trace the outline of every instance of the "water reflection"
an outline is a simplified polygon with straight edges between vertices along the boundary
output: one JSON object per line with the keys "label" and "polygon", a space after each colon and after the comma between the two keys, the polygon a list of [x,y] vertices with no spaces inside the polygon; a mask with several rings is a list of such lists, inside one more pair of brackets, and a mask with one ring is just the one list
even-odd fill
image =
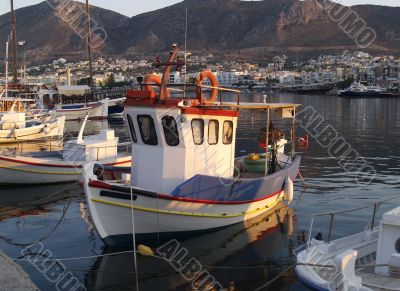
{"label": "water reflection", "polygon": [[[187,256],[179,259],[185,261],[195,258],[205,265],[218,267],[210,267],[206,269],[226,287],[231,285],[243,290],[242,285],[256,284],[264,279],[271,265],[279,269],[281,263],[285,265],[292,260],[290,256],[292,243],[288,243],[287,239],[294,240],[294,221],[295,215],[292,209],[280,204],[276,210],[241,224],[234,225],[220,230],[186,239],[180,239],[181,246],[188,250]],[[86,276],[87,285],[89,289],[116,290],[133,290],[135,285],[134,276],[133,255],[127,254],[120,255],[101,257],[95,263]],[[191,290],[191,282],[188,282],[175,272],[172,266],[163,260],[158,258],[138,256],[138,267],[140,275],[140,288],[144,290],[155,290],[163,286],[162,290]],[[155,249],[166,241],[158,243],[155,241],[146,243]],[[104,253],[116,251],[116,249],[105,249]],[[285,257],[280,262],[278,257]],[[286,244],[286,250],[281,250]],[[239,271],[241,275],[239,281],[238,276]],[[242,281],[246,278],[246,283]]]}

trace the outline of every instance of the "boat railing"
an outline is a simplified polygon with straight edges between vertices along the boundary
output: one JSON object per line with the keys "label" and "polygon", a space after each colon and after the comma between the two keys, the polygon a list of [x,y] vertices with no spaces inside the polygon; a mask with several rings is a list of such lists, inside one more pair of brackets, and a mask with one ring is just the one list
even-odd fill
{"label": "boat railing", "polygon": [[328,234],[326,242],[329,244],[332,240],[335,218],[339,215],[351,213],[371,208],[373,209],[372,215],[370,219],[369,228],[372,232],[375,226],[377,212],[380,206],[393,200],[400,198],[400,194],[399,196],[392,197],[385,200],[378,201],[372,204],[351,209],[337,211],[318,213],[314,214],[311,221],[310,225],[309,234],[307,245],[307,249],[311,248],[310,247],[312,237],[313,229],[314,222],[316,218],[323,217],[329,217],[329,223]]}
{"label": "boat railing", "polygon": [[[125,143],[119,143],[118,145],[114,146],[93,147],[90,147],[90,149],[95,149],[96,151],[96,161],[99,161],[100,150],[109,148],[113,148],[117,147],[117,152],[119,148],[123,149],[122,152],[120,150],[119,154],[123,153],[126,155],[130,154],[131,153],[130,151],[132,144],[131,142],[127,142]],[[118,156],[118,151],[117,154]]]}
{"label": "boat railing", "polygon": [[[207,85],[203,84],[204,85],[199,85],[192,83],[177,83],[175,84],[168,84],[168,90],[172,92],[184,92],[189,88],[196,88],[201,87],[199,88],[206,89],[217,90],[219,94],[218,95],[219,103],[222,103],[222,93],[226,92],[233,93],[237,94],[236,99],[238,106],[240,102],[240,95],[242,91],[237,89],[228,88],[216,86]],[[150,84],[141,83],[141,88],[146,85],[155,85],[150,83],[148,83]],[[183,87],[186,89],[179,89],[176,87]]]}

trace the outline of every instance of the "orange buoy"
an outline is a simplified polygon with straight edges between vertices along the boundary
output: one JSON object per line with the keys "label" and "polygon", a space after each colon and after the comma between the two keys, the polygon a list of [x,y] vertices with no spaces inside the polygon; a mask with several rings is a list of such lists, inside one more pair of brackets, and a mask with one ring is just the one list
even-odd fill
{"label": "orange buoy", "polygon": [[[199,101],[201,104],[208,103],[214,103],[217,98],[218,94],[218,83],[217,79],[214,74],[210,71],[209,70],[205,70],[199,74],[196,84],[197,88],[196,89],[196,96]],[[205,79],[209,79],[212,87],[210,96],[208,99],[204,98],[202,91],[202,86]]]}

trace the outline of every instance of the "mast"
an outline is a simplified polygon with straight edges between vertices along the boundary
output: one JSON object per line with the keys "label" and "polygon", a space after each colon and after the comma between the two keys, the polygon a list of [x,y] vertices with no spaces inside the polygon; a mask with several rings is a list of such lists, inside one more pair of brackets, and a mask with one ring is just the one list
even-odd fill
{"label": "mast", "polygon": [[87,22],[86,26],[87,38],[87,50],[88,54],[89,70],[89,85],[92,90],[93,87],[93,77],[92,66],[91,47],[91,38],[90,15],[89,4],[89,0],[86,0],[86,6]]}
{"label": "mast", "polygon": [[7,99],[8,95],[8,77],[9,55],[9,39],[10,37],[8,36],[6,44],[6,48],[5,65],[5,96]]}
{"label": "mast", "polygon": [[187,0],[185,0],[185,27],[184,46],[184,69],[181,71],[183,71],[184,81],[184,88],[183,97],[186,98],[186,92],[187,74],[187,46],[188,28],[188,5]]}
{"label": "mast", "polygon": [[13,49],[13,68],[14,82],[17,83],[18,81],[17,62],[17,46],[16,27],[16,17],[14,9],[14,5],[13,0],[10,0],[11,11],[12,23],[12,30],[11,35],[12,33]]}
{"label": "mast", "polygon": [[180,63],[175,63],[174,61],[179,50],[176,44],[173,45],[173,49],[170,53],[170,56],[167,63],[166,62],[166,67],[162,80],[162,84],[160,89],[159,100],[163,100],[167,98],[168,94],[168,90],[167,86],[169,82],[169,78],[172,66],[175,65],[180,65]]}

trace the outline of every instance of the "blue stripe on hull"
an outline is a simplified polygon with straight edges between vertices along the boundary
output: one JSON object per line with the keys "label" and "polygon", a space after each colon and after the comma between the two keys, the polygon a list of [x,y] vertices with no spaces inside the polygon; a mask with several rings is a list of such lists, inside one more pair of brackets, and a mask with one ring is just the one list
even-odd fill
{"label": "blue stripe on hull", "polygon": [[119,105],[112,105],[114,106],[109,106],[108,109],[108,113],[109,115],[114,114],[122,114],[124,111],[124,107],[123,107]]}
{"label": "blue stripe on hull", "polygon": [[303,284],[308,287],[312,289],[312,290],[321,291],[331,291],[331,290],[324,288],[321,287],[307,280],[301,276],[299,275],[297,271],[295,271],[298,277]]}

